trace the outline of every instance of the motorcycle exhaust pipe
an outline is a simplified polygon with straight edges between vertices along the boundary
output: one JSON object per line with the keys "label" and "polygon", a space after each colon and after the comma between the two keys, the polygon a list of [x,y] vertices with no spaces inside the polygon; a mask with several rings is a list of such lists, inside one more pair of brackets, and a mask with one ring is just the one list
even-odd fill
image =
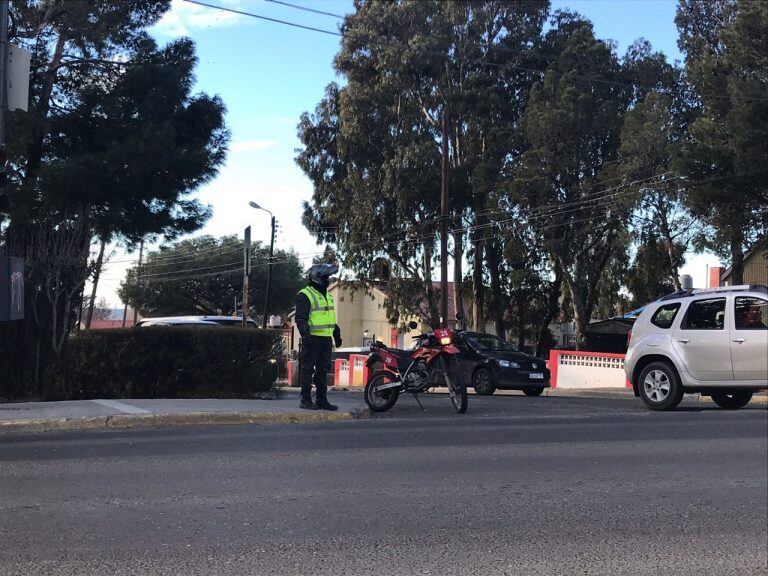
{"label": "motorcycle exhaust pipe", "polygon": [[390,389],[402,387],[402,381],[395,381],[397,382],[392,382],[379,385],[373,388],[373,391],[377,393]]}

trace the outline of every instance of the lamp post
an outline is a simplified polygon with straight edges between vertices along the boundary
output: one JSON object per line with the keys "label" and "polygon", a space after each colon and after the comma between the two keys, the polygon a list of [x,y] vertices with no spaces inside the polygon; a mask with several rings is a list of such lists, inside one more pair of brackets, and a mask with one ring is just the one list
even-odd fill
{"label": "lamp post", "polygon": [[271,234],[269,258],[267,279],[264,309],[263,320],[262,328],[266,329],[267,325],[271,282],[273,259],[274,246],[275,236],[276,220],[272,212],[267,209],[262,207],[255,202],[249,202],[249,206],[257,210],[261,210],[267,212],[271,218]]}

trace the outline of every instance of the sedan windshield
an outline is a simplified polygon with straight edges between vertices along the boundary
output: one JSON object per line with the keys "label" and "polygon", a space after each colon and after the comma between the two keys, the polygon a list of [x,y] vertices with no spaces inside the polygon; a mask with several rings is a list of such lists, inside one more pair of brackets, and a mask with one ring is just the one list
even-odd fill
{"label": "sedan windshield", "polygon": [[518,352],[519,350],[513,345],[491,334],[476,334],[468,337],[473,346],[481,350],[488,350],[511,351]]}

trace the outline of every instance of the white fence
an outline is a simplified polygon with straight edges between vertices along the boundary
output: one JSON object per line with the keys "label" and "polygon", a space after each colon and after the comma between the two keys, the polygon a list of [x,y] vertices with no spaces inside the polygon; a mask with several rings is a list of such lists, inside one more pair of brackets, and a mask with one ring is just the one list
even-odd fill
{"label": "white fence", "polygon": [[624,371],[624,355],[620,354],[550,350],[549,366],[551,373],[551,386],[564,389],[609,388],[620,388],[631,387],[626,378]]}

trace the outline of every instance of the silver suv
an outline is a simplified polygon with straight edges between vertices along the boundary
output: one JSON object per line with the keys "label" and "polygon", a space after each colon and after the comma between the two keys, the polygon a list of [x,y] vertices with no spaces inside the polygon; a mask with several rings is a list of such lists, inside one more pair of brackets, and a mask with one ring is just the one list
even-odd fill
{"label": "silver suv", "polygon": [[711,397],[722,408],[737,409],[747,405],[756,389],[768,388],[768,287],[743,285],[705,290],[687,290],[671,294],[645,307],[633,326],[625,361],[625,372],[635,392],[652,410],[670,410],[678,405],[686,392],[697,392]]}

